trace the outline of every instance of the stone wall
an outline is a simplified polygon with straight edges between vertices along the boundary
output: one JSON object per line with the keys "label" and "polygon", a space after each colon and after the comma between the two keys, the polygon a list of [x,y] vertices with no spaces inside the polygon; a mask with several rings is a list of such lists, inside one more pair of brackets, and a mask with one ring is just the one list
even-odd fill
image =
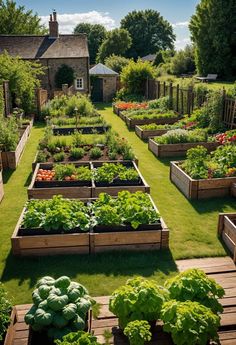
{"label": "stone wall", "polygon": [[106,102],[111,102],[114,97],[116,93],[117,87],[117,77],[115,76],[105,76],[107,77],[102,77],[103,79],[103,101]]}

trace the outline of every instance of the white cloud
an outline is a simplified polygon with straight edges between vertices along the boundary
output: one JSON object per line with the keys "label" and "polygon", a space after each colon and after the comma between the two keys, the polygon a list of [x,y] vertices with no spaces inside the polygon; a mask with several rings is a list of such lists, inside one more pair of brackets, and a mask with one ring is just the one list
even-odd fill
{"label": "white cloud", "polygon": [[[73,30],[77,24],[84,22],[86,23],[97,24],[101,24],[105,26],[107,30],[111,30],[111,29],[115,28],[115,19],[111,18],[108,12],[105,12],[92,11],[84,13],[62,14],[57,14],[58,21],[59,25],[59,29],[60,33],[64,34],[68,34],[73,33]],[[46,25],[46,28],[48,26],[49,16],[41,16],[41,22]]]}
{"label": "white cloud", "polygon": [[174,23],[172,24],[173,28],[184,28],[188,27],[189,23],[188,21],[184,22],[180,22]]}
{"label": "white cloud", "polygon": [[182,49],[187,45],[191,43],[191,41],[189,37],[188,37],[181,39],[177,39],[175,42],[175,48],[178,50]]}

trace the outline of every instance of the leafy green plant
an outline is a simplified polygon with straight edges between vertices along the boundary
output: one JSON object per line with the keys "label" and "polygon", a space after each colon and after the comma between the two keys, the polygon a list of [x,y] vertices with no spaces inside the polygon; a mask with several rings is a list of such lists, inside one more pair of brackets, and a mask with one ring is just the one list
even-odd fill
{"label": "leafy green plant", "polygon": [[63,336],[62,340],[55,340],[55,344],[58,345],[101,345],[97,342],[97,338],[94,336],[86,332],[82,331],[77,331],[79,332],[73,332]]}
{"label": "leafy green plant", "polygon": [[198,302],[203,305],[211,309],[215,313],[222,312],[223,310],[222,306],[218,301],[218,299],[223,297],[224,293],[224,289],[212,279],[207,276],[204,272],[198,269],[189,269],[166,281],[165,286],[170,292],[170,298],[180,301],[185,301],[189,300]]}
{"label": "leafy green plant", "polygon": [[91,159],[97,159],[101,157],[103,153],[102,154],[102,150],[98,147],[95,147],[91,149],[89,153],[90,160]]}
{"label": "leafy green plant", "polygon": [[212,312],[210,309],[196,302],[189,301],[183,302],[172,300],[165,303],[162,307],[161,318],[164,322],[164,326],[163,328],[165,332],[171,333],[174,344],[179,345],[206,345],[210,339],[218,341],[218,336],[217,331],[220,324],[220,317]]}
{"label": "leafy green plant", "polygon": [[43,151],[39,151],[37,157],[36,162],[37,160],[37,164],[38,163],[46,162],[48,157],[48,154],[47,153]]}
{"label": "leafy green plant", "polygon": [[160,109],[160,111],[164,113],[164,112],[168,112],[169,108],[170,110],[171,103],[170,105],[170,100],[169,96],[165,96],[167,97],[162,97],[158,99],[154,100],[148,102],[148,108],[151,109]]}
{"label": "leafy green plant", "polygon": [[168,291],[161,287],[156,284],[156,282],[147,280],[141,277],[136,277],[127,281],[126,285],[122,286],[114,291],[110,297],[109,306],[109,310],[116,315],[119,319],[119,324],[121,328],[125,328],[130,321],[141,320],[145,320],[150,322],[155,321],[160,318],[161,311],[163,304],[168,298]]}
{"label": "leafy green plant", "polygon": [[1,342],[4,338],[4,335],[10,322],[10,314],[12,307],[11,303],[8,298],[7,294],[1,282],[0,285],[0,340]]}
{"label": "leafy green plant", "polygon": [[133,168],[127,167],[119,163],[115,164],[116,163],[105,163],[100,167],[96,168],[93,173],[94,180],[97,182],[104,182],[111,183],[115,181],[116,179],[133,181],[137,181],[139,180],[139,176],[137,171]]}
{"label": "leafy green plant", "polygon": [[75,131],[72,135],[72,145],[76,147],[81,146],[79,145],[83,144],[83,136],[79,131]]}
{"label": "leafy green plant", "polygon": [[116,160],[117,158],[117,153],[114,149],[114,151],[109,151],[108,155],[110,160]]}
{"label": "leafy green plant", "polygon": [[85,154],[85,152],[83,148],[72,148],[70,151],[70,156],[74,159],[79,159],[83,158],[83,157]]}
{"label": "leafy green plant", "polygon": [[20,139],[20,135],[17,121],[15,117],[12,117],[8,119],[2,118],[0,122],[0,150],[3,151],[13,151],[15,150]]}
{"label": "leafy green plant", "polygon": [[54,162],[55,161],[56,162],[60,162],[64,161],[65,157],[65,153],[64,152],[60,152],[53,155]]}
{"label": "leafy green plant", "polygon": [[78,228],[83,231],[88,231],[90,227],[90,217],[89,212],[87,208],[81,201],[77,200],[72,200],[64,199],[60,196],[53,196],[53,198],[48,200],[31,200],[27,202],[23,220],[22,225],[25,229],[29,229],[40,228],[48,232],[54,230],[58,230],[68,232],[73,229]]}
{"label": "leafy green plant", "polygon": [[208,141],[207,131],[201,129],[197,129],[190,131],[183,129],[174,129],[172,130],[171,130],[159,137],[155,137],[153,140],[159,144],[166,144],[185,143],[206,142]]}
{"label": "leafy green plant", "polygon": [[68,178],[68,180],[75,180],[90,181],[92,176],[91,170],[90,170],[88,166],[81,166],[77,168],[76,168],[74,164],[58,164],[54,166],[55,174],[55,179],[59,181],[60,181],[64,180]]}
{"label": "leafy green plant", "polygon": [[161,110],[159,109],[139,109],[137,110],[130,110],[123,112],[124,115],[132,119],[140,119],[138,120],[145,119],[163,119],[174,118],[178,119],[179,115],[170,110],[167,112],[161,112]]}
{"label": "leafy green plant", "polygon": [[36,287],[32,294],[33,305],[25,316],[25,320],[26,324],[30,325],[35,332],[47,331],[49,338],[60,339],[64,336],[72,332],[80,331],[86,329],[86,324],[87,314],[92,304],[92,300],[88,293],[87,289],[82,285],[76,282],[72,282],[69,277],[63,276],[55,280],[51,277],[46,276],[38,281]]}
{"label": "leafy green plant", "polygon": [[147,321],[143,320],[138,321],[137,319],[136,321],[132,321],[128,323],[124,330],[124,334],[129,338],[130,345],[144,345],[146,341],[150,341],[152,337],[152,335],[150,331],[151,326],[150,325]]}

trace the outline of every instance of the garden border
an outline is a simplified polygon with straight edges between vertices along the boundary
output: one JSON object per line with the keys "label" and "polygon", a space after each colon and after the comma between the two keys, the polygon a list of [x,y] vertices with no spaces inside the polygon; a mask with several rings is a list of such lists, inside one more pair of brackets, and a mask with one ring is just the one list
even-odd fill
{"label": "garden border", "polygon": [[147,130],[143,130],[140,126],[136,125],[135,128],[135,132],[138,137],[143,140],[147,140],[151,137],[158,136],[160,136],[167,133],[169,130],[170,129],[165,129]]}
{"label": "garden border", "polygon": [[154,123],[158,125],[170,124],[174,124],[175,123],[182,118],[181,117],[181,116],[169,118],[156,118],[148,119],[150,118],[140,119],[133,119],[127,116],[124,116],[121,111],[119,117],[125,117],[125,119],[123,118],[126,124],[129,129],[134,129],[136,125],[141,125],[150,124]]}
{"label": "garden border", "polygon": [[236,213],[221,213],[219,214],[218,225],[218,234],[222,239],[232,255],[233,255],[233,260],[235,264],[236,262]]}

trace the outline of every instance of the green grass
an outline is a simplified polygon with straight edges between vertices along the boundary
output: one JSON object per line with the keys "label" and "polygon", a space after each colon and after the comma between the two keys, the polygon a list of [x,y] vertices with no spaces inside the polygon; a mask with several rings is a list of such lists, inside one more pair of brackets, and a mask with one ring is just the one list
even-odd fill
{"label": "green grass", "polygon": [[136,275],[142,275],[146,277],[156,279],[160,284],[169,276],[174,275],[177,271],[174,259],[209,256],[218,256],[225,255],[225,251],[216,234],[217,221],[219,212],[236,210],[235,202],[231,199],[216,199],[190,203],[169,181],[169,160],[158,160],[147,150],[147,144],[143,143],[133,132],[129,132],[124,124],[117,116],[112,113],[111,107],[101,105],[100,109],[105,118],[120,135],[128,139],[140,161],[140,169],[151,188],[151,193],[163,217],[171,230],[170,242],[171,246],[171,251],[128,253],[109,253],[92,256],[85,255],[44,257],[36,258],[19,258],[13,257],[10,251],[10,238],[27,197],[26,189],[31,179],[31,164],[36,153],[38,140],[43,136],[43,128],[39,126],[33,129],[19,166],[15,172],[4,174],[5,186],[5,196],[3,201],[0,205],[0,272],[1,280],[4,284],[16,303],[26,303],[31,301],[31,292],[37,280],[44,275],[51,275],[55,277],[62,275],[68,275],[73,279],[87,286],[93,296],[110,294],[118,286],[122,284],[130,277]]}

